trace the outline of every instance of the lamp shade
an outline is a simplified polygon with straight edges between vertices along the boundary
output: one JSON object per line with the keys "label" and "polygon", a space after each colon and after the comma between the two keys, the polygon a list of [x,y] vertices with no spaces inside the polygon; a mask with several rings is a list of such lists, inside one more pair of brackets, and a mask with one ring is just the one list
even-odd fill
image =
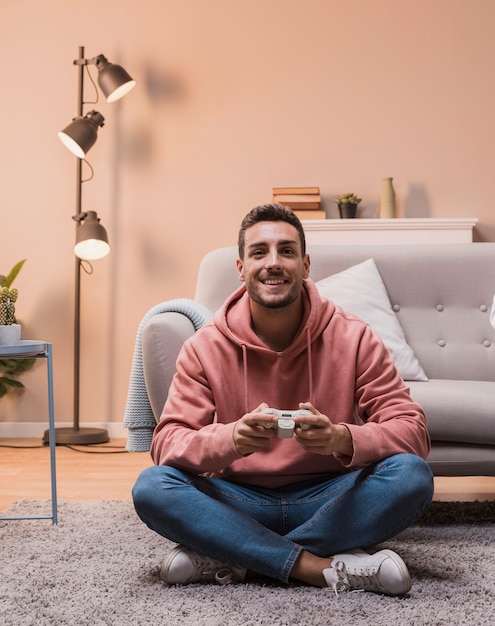
{"label": "lamp shade", "polygon": [[123,67],[110,63],[104,55],[99,55],[96,59],[96,64],[98,71],[98,83],[102,91],[106,98],[107,102],[111,103],[123,97],[136,85],[136,81],[131,78],[131,77]]}
{"label": "lamp shade", "polygon": [[86,260],[96,260],[104,257],[109,254],[110,250],[107,233],[105,229],[101,224],[96,212],[89,211],[77,217],[78,223],[76,230],[76,243],[74,249],[75,254],[81,259]]}
{"label": "lamp shade", "polygon": [[97,131],[99,127],[104,125],[104,117],[98,112],[93,110],[82,117],[75,118],[63,131],[58,132],[58,135],[63,144],[74,154],[81,159],[85,158],[86,154],[96,141],[97,137]]}

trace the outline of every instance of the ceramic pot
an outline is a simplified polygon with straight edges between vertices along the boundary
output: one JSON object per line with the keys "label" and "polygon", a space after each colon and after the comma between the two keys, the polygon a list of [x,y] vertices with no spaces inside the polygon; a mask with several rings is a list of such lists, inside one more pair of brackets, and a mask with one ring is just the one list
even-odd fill
{"label": "ceramic pot", "polygon": [[18,344],[20,342],[21,332],[21,324],[14,324],[10,325],[0,325],[0,346],[10,346]]}
{"label": "ceramic pot", "polygon": [[396,218],[396,204],[395,191],[393,185],[393,180],[390,176],[382,179],[382,183],[379,198],[379,212],[380,218]]}
{"label": "ceramic pot", "polygon": [[357,213],[357,204],[349,203],[339,203],[338,206],[340,218],[355,218]]}

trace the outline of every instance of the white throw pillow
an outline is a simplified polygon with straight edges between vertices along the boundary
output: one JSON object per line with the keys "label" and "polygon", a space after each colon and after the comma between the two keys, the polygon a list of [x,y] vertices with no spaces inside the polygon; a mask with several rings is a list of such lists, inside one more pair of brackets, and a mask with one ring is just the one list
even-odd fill
{"label": "white throw pillow", "polygon": [[379,333],[385,345],[393,356],[396,366],[404,380],[427,381],[427,377],[412,349],[407,343],[403,330],[392,308],[384,283],[373,259],[369,259],[344,271],[316,282],[320,294],[337,304],[347,311],[356,315],[368,323]]}

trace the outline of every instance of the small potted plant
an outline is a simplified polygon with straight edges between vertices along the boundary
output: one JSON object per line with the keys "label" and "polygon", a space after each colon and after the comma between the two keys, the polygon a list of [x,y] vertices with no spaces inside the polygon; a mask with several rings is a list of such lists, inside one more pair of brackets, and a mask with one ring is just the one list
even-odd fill
{"label": "small potted plant", "polygon": [[358,204],[363,200],[353,193],[339,194],[335,199],[339,209],[339,214],[341,218],[355,218],[357,213]]}
{"label": "small potted plant", "polygon": [[15,265],[7,276],[0,276],[0,345],[14,345],[20,342],[20,333],[21,329],[20,324],[16,324],[15,311],[15,306],[18,296],[18,290],[10,287],[25,263],[25,259]]}
{"label": "small potted plant", "polygon": [[[17,289],[11,289],[12,283],[21,269],[25,262],[25,259],[15,265],[7,276],[0,275],[0,345],[14,345],[20,341],[20,325],[15,323],[15,304],[18,294]],[[0,398],[10,391],[15,390],[23,391],[24,384],[15,378],[33,366],[36,359],[0,359]],[[16,333],[13,338],[8,334],[12,332]],[[2,339],[2,334],[7,336]]]}

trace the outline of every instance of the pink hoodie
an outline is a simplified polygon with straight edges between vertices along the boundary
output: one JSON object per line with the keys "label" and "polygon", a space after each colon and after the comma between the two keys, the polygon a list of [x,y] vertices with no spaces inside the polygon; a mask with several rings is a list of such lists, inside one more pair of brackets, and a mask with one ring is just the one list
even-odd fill
{"label": "pink hoodie", "polygon": [[[231,295],[211,321],[191,337],[184,345],[177,361],[177,370],[159,423],[155,431],[151,451],[155,464],[169,465],[195,473],[219,476],[238,482],[269,487],[281,486],[316,477],[339,474],[362,467],[397,453],[405,452],[427,457],[430,445],[424,412],[411,398],[394,365],[392,357],[377,334],[363,321],[320,296],[314,283],[309,279],[305,281],[304,300],[305,313],[301,330],[291,345],[281,353],[270,349],[258,338],[251,327],[249,298],[243,285]],[[243,457],[236,450],[233,440],[234,422],[263,402],[274,408],[296,410],[303,401],[309,401],[333,422],[346,424],[352,435],[354,450],[353,458],[304,452],[294,439],[272,439],[269,449]]]}

